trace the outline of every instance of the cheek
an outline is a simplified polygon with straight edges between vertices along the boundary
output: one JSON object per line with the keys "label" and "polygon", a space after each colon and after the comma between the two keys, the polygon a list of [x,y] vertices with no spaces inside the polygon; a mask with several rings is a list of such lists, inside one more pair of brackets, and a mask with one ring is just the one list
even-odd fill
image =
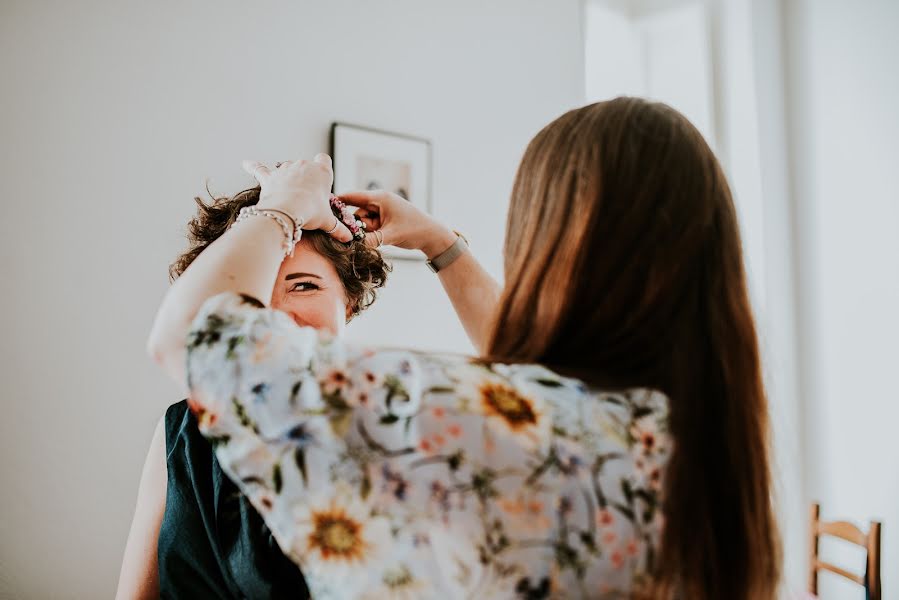
{"label": "cheek", "polygon": [[301,297],[297,296],[293,297],[289,295],[279,302],[273,302],[273,307],[290,315],[298,325],[312,327],[316,329],[328,331],[335,334],[340,333],[345,325],[345,314],[346,308],[345,303],[341,297],[333,294],[321,294],[316,296]]}

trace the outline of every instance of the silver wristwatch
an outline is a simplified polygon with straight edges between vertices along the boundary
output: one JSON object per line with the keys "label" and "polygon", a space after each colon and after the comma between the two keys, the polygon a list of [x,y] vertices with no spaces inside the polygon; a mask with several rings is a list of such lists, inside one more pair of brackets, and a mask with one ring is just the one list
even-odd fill
{"label": "silver wristwatch", "polygon": [[457,236],[456,241],[446,250],[432,259],[426,261],[427,266],[432,272],[436,273],[452,264],[464,252],[468,246],[467,239],[458,232],[454,231]]}

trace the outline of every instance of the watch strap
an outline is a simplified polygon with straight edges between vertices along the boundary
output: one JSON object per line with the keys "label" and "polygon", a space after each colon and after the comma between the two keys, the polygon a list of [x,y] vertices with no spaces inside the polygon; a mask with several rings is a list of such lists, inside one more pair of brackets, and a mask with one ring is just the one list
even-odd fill
{"label": "watch strap", "polygon": [[462,255],[468,246],[467,240],[460,234],[456,231],[457,235],[456,241],[446,250],[432,259],[425,262],[432,272],[436,273],[452,264],[460,255]]}

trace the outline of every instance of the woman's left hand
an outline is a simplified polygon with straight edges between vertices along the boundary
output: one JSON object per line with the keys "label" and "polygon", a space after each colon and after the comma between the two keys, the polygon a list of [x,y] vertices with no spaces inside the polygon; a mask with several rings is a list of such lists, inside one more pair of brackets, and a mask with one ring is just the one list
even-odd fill
{"label": "woman's left hand", "polygon": [[323,230],[339,241],[348,242],[353,239],[352,232],[332,213],[329,200],[333,177],[330,157],[325,154],[319,154],[311,161],[302,160],[279,163],[277,167],[271,168],[257,161],[244,161],[243,168],[259,182],[261,189],[258,207],[282,210],[303,220],[303,230]]}

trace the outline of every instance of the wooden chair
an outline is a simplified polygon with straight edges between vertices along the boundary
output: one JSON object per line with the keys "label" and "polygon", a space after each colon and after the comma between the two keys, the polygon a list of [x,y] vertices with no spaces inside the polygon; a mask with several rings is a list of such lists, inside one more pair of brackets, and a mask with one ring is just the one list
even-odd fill
{"label": "wooden chair", "polygon": [[[809,592],[818,595],[818,572],[824,570],[832,572],[867,588],[869,600],[882,600],[880,569],[881,543],[881,524],[875,521],[871,522],[867,533],[862,532],[857,526],[845,521],[824,522],[820,520],[820,505],[814,502],[811,506],[810,524]],[[865,548],[867,553],[867,571],[865,576],[859,576],[827,562],[821,561],[818,554],[818,540],[821,535],[833,536]]]}

